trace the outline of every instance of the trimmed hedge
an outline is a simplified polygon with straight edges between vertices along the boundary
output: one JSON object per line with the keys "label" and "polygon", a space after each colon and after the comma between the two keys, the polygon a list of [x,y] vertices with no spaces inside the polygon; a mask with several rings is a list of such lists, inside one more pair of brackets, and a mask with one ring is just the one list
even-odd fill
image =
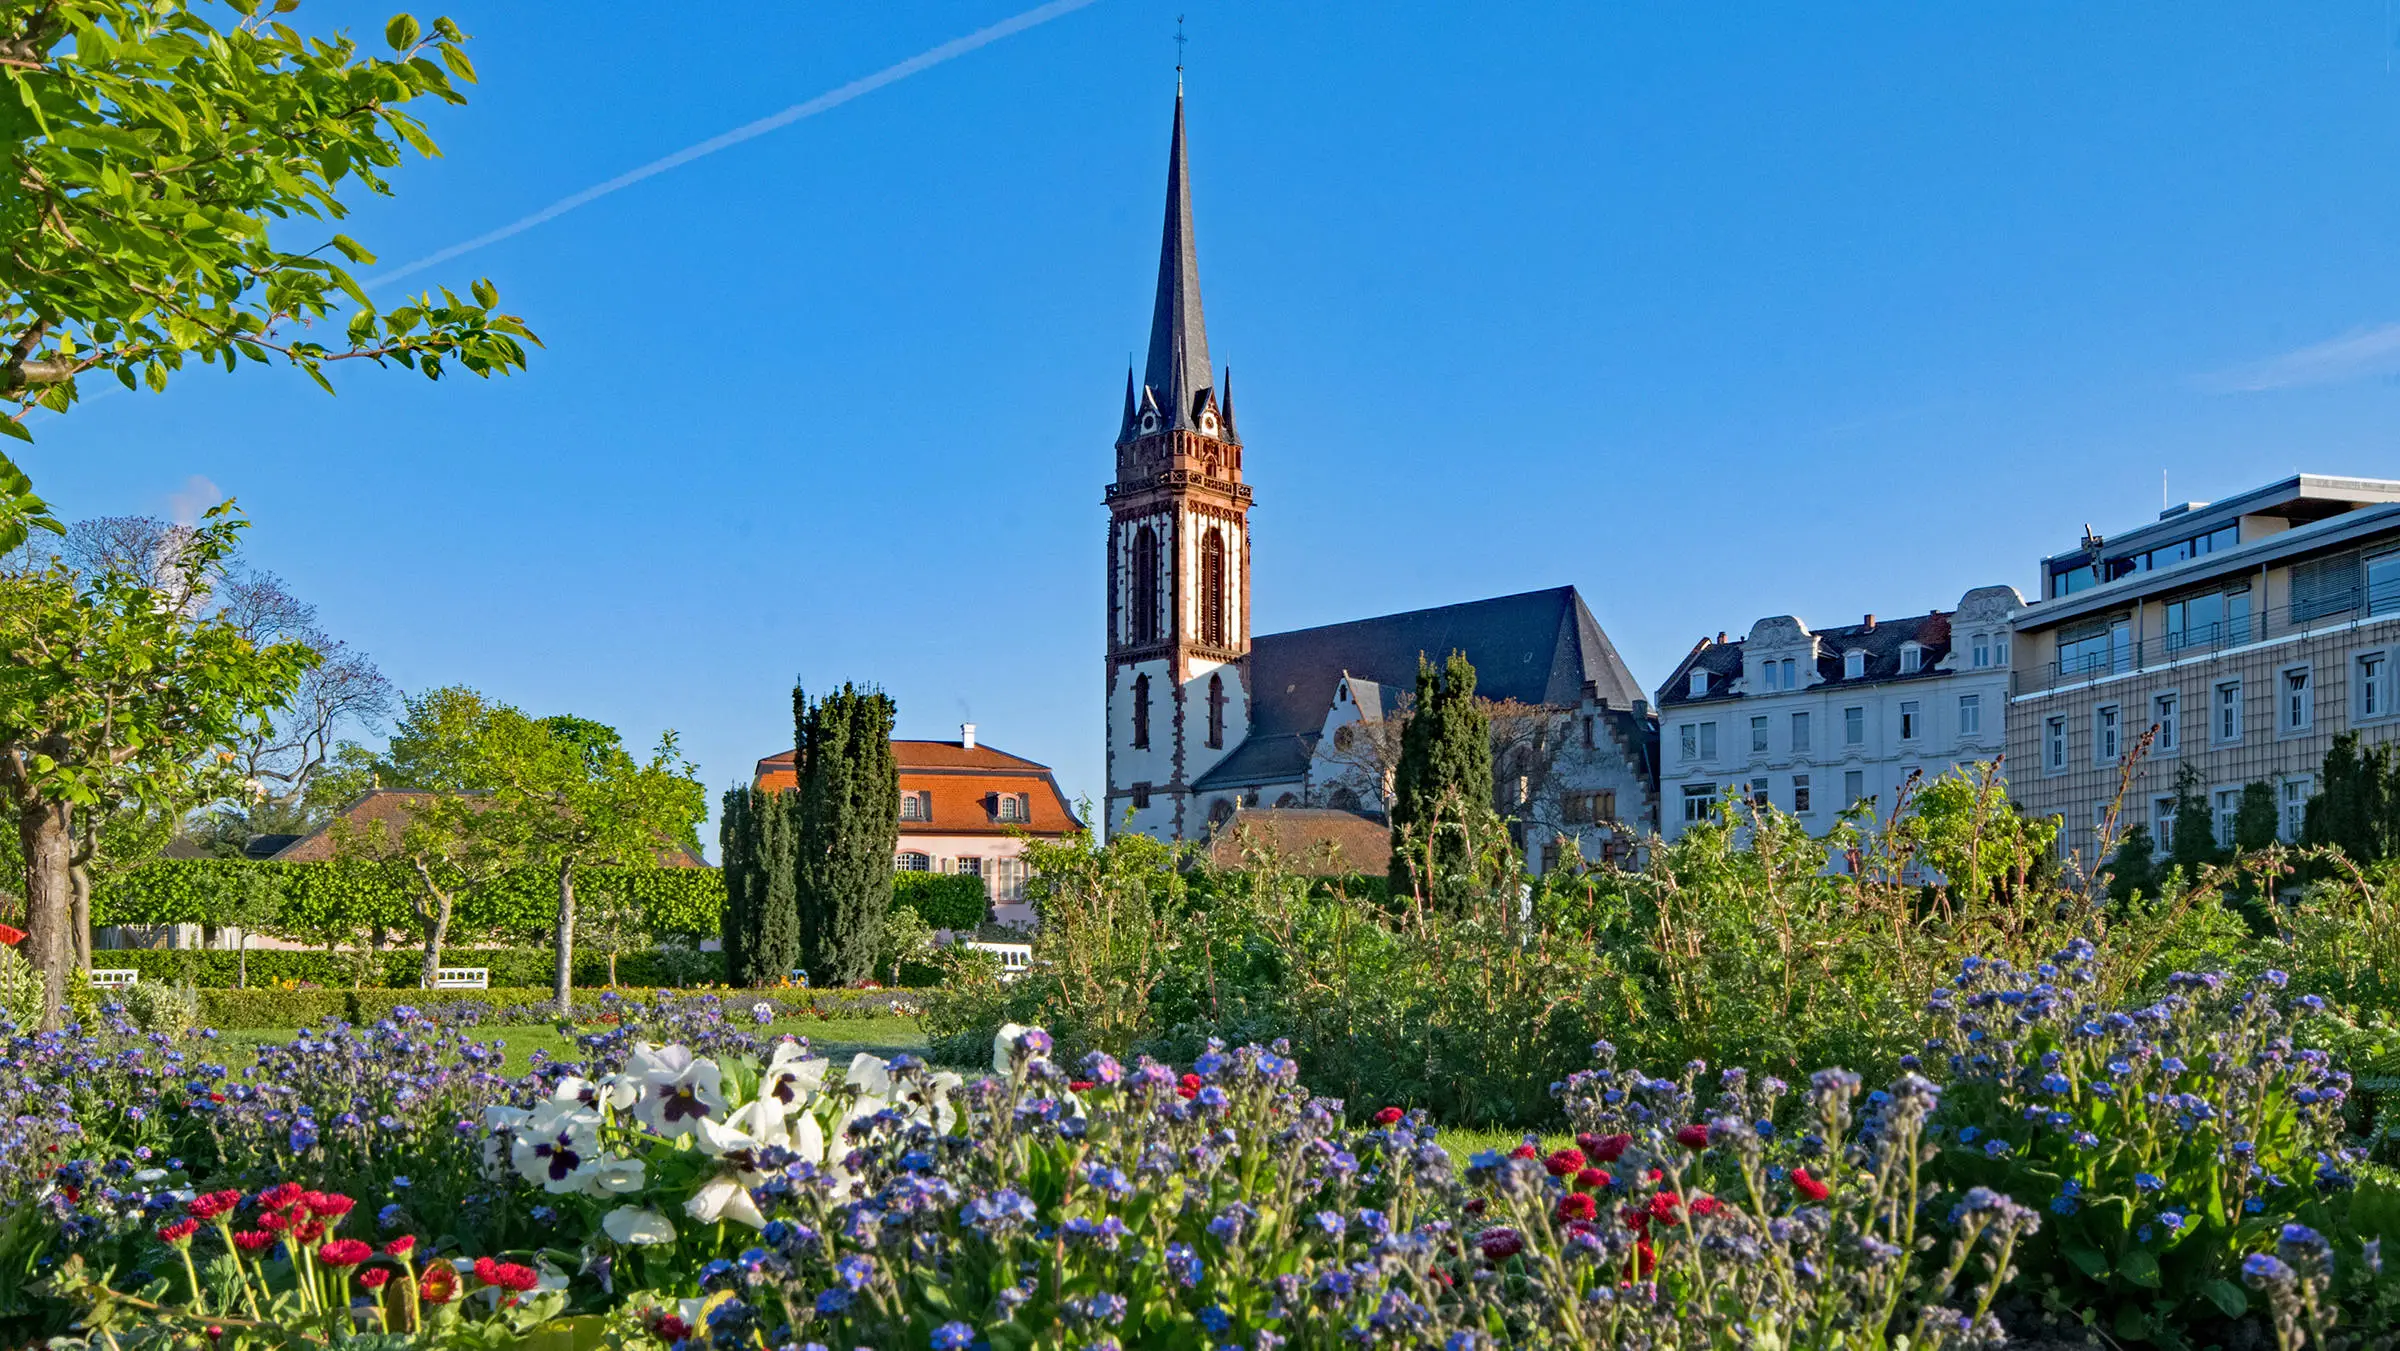
{"label": "trimmed hedge", "polygon": [[932,928],[959,931],[973,930],[985,920],[990,908],[984,881],[978,876],[921,872],[899,872],[894,874],[894,906],[911,906]]}
{"label": "trimmed hedge", "polygon": [[[401,865],[366,862],[283,863],[227,859],[160,859],[98,884],[93,898],[94,924],[228,924],[241,896],[241,883],[263,873],[275,882],[277,931],[295,935],[345,932],[377,925],[406,932],[414,928],[409,902],[411,879]],[[713,937],[719,932],[724,893],[722,875],[714,868],[593,868],[577,869],[578,894],[630,891],[654,933]],[[454,922],[460,932],[536,936],[553,930],[556,913],[556,877],[547,870],[515,871],[462,897]]]}
{"label": "trimmed hedge", "polygon": [[[95,968],[136,968],[144,979],[226,988],[235,987],[241,963],[236,951],[208,949],[103,949],[92,954]],[[247,956],[248,975],[253,988],[290,980],[323,986],[351,986],[356,978],[353,952],[329,954],[320,949],[252,949]],[[723,984],[725,971],[721,953],[683,949],[625,954],[618,959],[618,981],[625,986],[666,987]],[[443,966],[487,968],[493,986],[548,986],[554,971],[552,949],[519,946],[503,948],[444,948]],[[422,968],[422,948],[402,946],[375,955],[369,985],[415,990]],[[609,983],[606,958],[579,952],[575,967],[575,984],[580,987],[604,987]]]}
{"label": "trimmed hedge", "polygon": [[[472,1015],[484,1027],[553,1026],[556,1017],[548,987],[496,987],[486,990],[394,990],[264,989],[199,991],[201,1022],[219,1030],[298,1029],[339,1021],[364,1025],[389,1016],[399,1007],[409,1006],[436,1018]],[[808,1017],[838,1020],[889,1015],[893,1001],[908,999],[906,991],[728,991],[719,996],[732,1016],[747,1026],[749,1010],[760,1001],[770,1005],[777,1020]],[[578,1022],[596,1021],[606,1008],[598,994],[579,994],[574,1009]],[[625,998],[692,997],[685,991],[627,989],[620,992]]]}

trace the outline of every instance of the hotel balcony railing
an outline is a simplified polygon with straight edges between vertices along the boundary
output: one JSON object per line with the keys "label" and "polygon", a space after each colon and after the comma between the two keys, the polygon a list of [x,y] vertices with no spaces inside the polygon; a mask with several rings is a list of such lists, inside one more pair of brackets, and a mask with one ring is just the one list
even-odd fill
{"label": "hotel balcony railing", "polygon": [[2159,638],[2113,645],[2110,650],[2011,673],[2012,693],[2019,695],[2071,686],[2261,642],[2267,638],[2378,615],[2400,615],[2400,586],[2355,589],[2264,612],[2245,620],[2219,623]]}

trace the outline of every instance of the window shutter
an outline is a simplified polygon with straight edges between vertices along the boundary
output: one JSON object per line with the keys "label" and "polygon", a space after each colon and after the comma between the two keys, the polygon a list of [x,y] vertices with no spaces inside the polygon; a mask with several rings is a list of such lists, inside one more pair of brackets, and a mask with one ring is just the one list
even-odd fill
{"label": "window shutter", "polygon": [[2353,609],[2358,604],[2359,558],[2355,553],[2296,564],[2291,573],[2291,619],[2295,624]]}

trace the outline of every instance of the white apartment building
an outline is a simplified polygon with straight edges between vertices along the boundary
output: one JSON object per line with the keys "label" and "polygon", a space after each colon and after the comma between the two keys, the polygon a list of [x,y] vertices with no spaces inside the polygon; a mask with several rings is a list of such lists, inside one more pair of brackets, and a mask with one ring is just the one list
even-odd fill
{"label": "white apartment building", "polygon": [[1911,773],[1935,777],[1954,766],[1991,761],[2005,748],[2005,710],[2009,699],[2010,613],[2025,603],[2013,586],[1987,586],[1967,591],[1955,610],[1816,630],[1790,614],[1758,620],[1743,640],[1701,639],[1659,692],[1659,830],[1669,840],[1708,817],[1728,794],[1790,813],[1815,830],[1829,829],[1842,809],[1865,798],[1887,811]]}

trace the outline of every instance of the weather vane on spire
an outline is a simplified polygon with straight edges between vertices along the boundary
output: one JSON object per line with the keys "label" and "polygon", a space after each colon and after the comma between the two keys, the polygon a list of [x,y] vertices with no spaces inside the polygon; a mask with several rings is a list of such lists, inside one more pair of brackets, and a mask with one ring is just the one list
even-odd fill
{"label": "weather vane on spire", "polygon": [[1179,80],[1184,70],[1184,50],[1187,39],[1183,31],[1184,17],[1180,13],[1177,17],[1177,32],[1175,38],[1178,51],[1176,70]]}

